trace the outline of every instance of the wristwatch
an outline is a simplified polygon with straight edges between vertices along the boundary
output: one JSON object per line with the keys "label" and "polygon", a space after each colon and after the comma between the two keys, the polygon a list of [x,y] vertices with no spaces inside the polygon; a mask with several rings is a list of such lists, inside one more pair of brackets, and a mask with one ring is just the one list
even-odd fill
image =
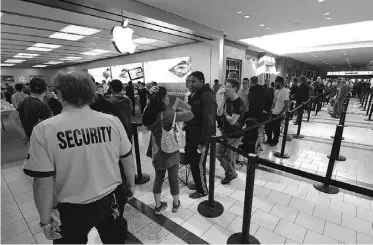
{"label": "wristwatch", "polygon": [[40,220],[39,225],[42,229],[47,228],[48,228],[52,225],[53,219],[54,218],[51,218],[48,224],[43,224]]}

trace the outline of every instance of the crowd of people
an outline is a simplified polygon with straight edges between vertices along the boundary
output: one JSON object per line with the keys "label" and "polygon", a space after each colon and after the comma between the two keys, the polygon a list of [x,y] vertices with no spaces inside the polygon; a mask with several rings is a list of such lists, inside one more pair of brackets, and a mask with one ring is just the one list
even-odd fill
{"label": "crowd of people", "polygon": [[[127,236],[127,223],[123,217],[124,207],[128,197],[134,196],[135,173],[132,152],[132,118],[135,106],[135,94],[139,94],[140,110],[143,114],[142,123],[151,134],[148,150],[155,170],[153,189],[155,204],[154,213],[159,216],[169,205],[161,199],[162,186],[167,172],[173,201],[172,212],[177,212],[180,208],[178,173],[181,160],[190,166],[194,184],[187,185],[191,191],[189,198],[196,199],[208,196],[208,188],[206,178],[206,162],[209,152],[209,139],[214,135],[229,136],[241,131],[245,128],[285,114],[289,109],[306,101],[312,96],[326,94],[325,101],[335,101],[332,116],[340,116],[341,104],[349,93],[360,94],[365,91],[365,83],[351,84],[344,78],[326,82],[319,77],[314,82],[304,76],[295,77],[289,82],[279,75],[274,82],[261,85],[258,77],[244,78],[241,82],[229,77],[222,87],[216,79],[211,90],[202,72],[195,71],[188,75],[185,82],[189,91],[185,103],[189,106],[181,107],[172,107],[167,89],[154,83],[147,87],[142,82],[135,88],[131,81],[126,88],[120,80],[114,80],[109,83],[98,84],[90,74],[82,72],[58,73],[54,79],[52,86],[48,87],[46,82],[40,78],[34,78],[25,86],[16,83],[14,94],[10,94],[10,100],[16,109],[9,117],[10,123],[15,127],[29,147],[24,167],[25,174],[34,178],[34,197],[36,206],[40,216],[40,224],[47,238],[59,244],[86,243],[89,231],[96,226],[103,243],[124,243]],[[217,143],[216,156],[225,172],[225,177],[220,182],[225,185],[237,178],[236,168],[237,153],[226,147],[226,144],[239,149],[244,141],[244,149],[252,153],[260,151],[263,145],[276,146],[279,141],[282,120],[275,120],[242,136],[227,137],[224,144]],[[53,208],[57,208],[60,214],[61,225],[51,215]],[[321,110],[322,96],[315,101],[315,110]],[[182,147],[185,153],[183,160],[180,154]],[[301,110],[294,124],[299,123]]]}

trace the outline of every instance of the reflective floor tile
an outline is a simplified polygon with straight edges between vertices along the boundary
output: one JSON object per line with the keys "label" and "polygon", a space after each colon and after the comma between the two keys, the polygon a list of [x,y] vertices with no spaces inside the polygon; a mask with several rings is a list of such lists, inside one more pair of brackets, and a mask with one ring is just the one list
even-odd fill
{"label": "reflective floor tile", "polygon": [[199,214],[195,214],[181,225],[183,227],[197,236],[200,236],[206,232],[213,224],[213,222],[204,217]]}
{"label": "reflective floor tile", "polygon": [[311,230],[308,230],[304,240],[303,244],[338,244],[338,241],[337,241],[326,236],[320,234]]}
{"label": "reflective floor tile", "polygon": [[325,220],[321,219],[311,215],[301,212],[300,211],[295,221],[295,224],[297,224],[306,228],[317,232],[321,234],[323,233],[325,225]]}
{"label": "reflective floor tile", "polygon": [[230,236],[232,233],[224,228],[216,224],[215,224],[207,230],[202,236],[201,238],[211,244],[227,244],[227,241]]}
{"label": "reflective floor tile", "polygon": [[281,219],[277,225],[274,231],[276,233],[281,235],[285,237],[293,240],[299,243],[302,243],[306,233],[307,229],[305,228],[290,222]]}
{"label": "reflective floor tile", "polygon": [[278,234],[268,230],[262,227],[260,227],[254,236],[257,240],[258,239],[261,244],[284,244],[286,240],[286,238]]}
{"label": "reflective floor tile", "polygon": [[273,215],[267,213],[260,210],[257,210],[253,216],[252,215],[251,221],[269,230],[273,231],[275,228],[280,219],[277,217]]}

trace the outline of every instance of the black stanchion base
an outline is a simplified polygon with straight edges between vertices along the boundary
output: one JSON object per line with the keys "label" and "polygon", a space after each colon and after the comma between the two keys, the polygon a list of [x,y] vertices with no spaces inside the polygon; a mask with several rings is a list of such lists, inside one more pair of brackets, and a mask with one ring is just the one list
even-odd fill
{"label": "black stanchion base", "polygon": [[274,155],[275,157],[280,158],[287,159],[291,157],[286,153],[285,152],[283,156],[282,157],[280,152],[275,152]]}
{"label": "black stanchion base", "polygon": [[373,121],[373,119],[364,119],[364,121]]}
{"label": "black stanchion base", "polygon": [[[330,136],[330,138],[334,139],[334,136]],[[342,135],[342,140],[346,140],[345,139]],[[345,127],[346,127],[346,126],[345,125]]]}
{"label": "black stanchion base", "polygon": [[304,138],[304,135],[301,135],[293,134],[293,138],[295,139],[299,139]]}
{"label": "black stanchion base", "polygon": [[[346,161],[346,157],[345,157],[341,155],[340,155],[334,160],[339,161]],[[330,155],[327,155],[328,158],[330,158]]]}
{"label": "black stanchion base", "polygon": [[224,212],[224,208],[222,204],[216,201],[213,201],[213,206],[209,206],[209,202],[207,199],[199,204],[197,209],[200,214],[205,217],[211,218],[215,218],[220,216]]}
{"label": "black stanchion base", "polygon": [[[242,234],[243,233],[236,233],[232,234],[229,238],[228,237],[227,244],[241,244]],[[253,236],[249,235],[249,243],[247,244],[260,244],[259,240],[258,240]]]}
{"label": "black stanchion base", "polygon": [[146,183],[150,180],[150,176],[146,174],[142,174],[142,178],[138,178],[138,175],[135,176],[135,184],[139,185],[142,184]]}
{"label": "black stanchion base", "polygon": [[316,183],[313,185],[315,189],[320,190],[318,191],[323,192],[329,194],[335,194],[339,193],[339,188],[331,186],[326,186],[322,183]]}

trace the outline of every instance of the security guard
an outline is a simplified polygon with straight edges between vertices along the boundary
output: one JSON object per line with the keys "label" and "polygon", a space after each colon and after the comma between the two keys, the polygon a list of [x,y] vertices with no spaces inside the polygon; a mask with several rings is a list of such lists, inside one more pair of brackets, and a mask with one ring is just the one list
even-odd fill
{"label": "security guard", "polygon": [[[87,235],[92,228],[96,227],[103,243],[116,244],[125,243],[126,235],[126,223],[123,214],[125,195],[118,163],[120,161],[123,166],[127,181],[127,188],[134,194],[134,167],[131,146],[123,126],[119,119],[113,116],[94,111],[88,106],[95,100],[95,85],[87,74],[83,73],[73,72],[71,73],[59,73],[54,80],[54,88],[63,106],[63,110],[61,114],[41,122],[34,129],[31,137],[29,153],[25,162],[24,171],[27,175],[34,177],[34,193],[35,203],[40,216],[40,224],[47,239],[54,240],[54,244],[80,244],[87,243]],[[60,214],[61,226],[51,217],[53,194],[54,191],[59,201],[58,210]]]}

